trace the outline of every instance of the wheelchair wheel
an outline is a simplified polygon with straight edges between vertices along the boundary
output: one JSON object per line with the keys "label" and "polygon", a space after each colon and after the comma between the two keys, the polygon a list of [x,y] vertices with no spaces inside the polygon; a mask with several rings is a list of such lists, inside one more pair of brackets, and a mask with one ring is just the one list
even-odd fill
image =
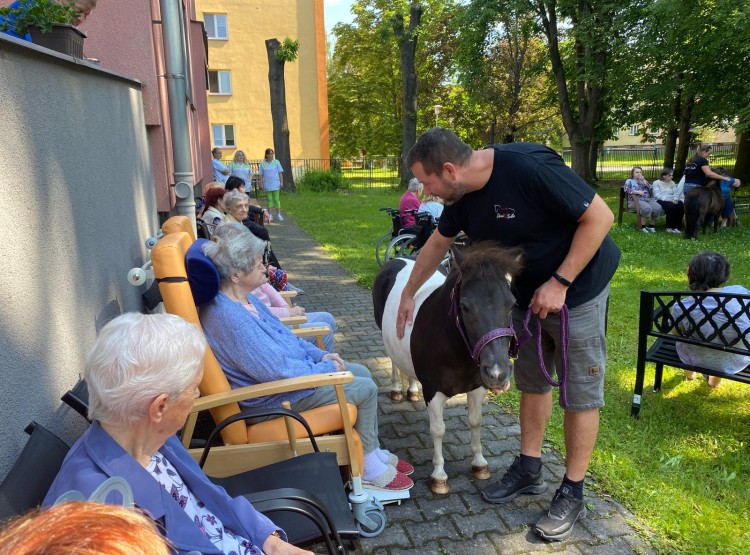
{"label": "wheelchair wheel", "polygon": [[378,264],[381,268],[386,261],[385,256],[386,249],[389,243],[393,238],[391,232],[387,232],[378,239],[375,250],[375,256]]}
{"label": "wheelchair wheel", "polygon": [[385,262],[398,257],[405,257],[415,255],[417,254],[416,243],[417,238],[415,234],[402,234],[393,239],[388,245],[385,252]]}

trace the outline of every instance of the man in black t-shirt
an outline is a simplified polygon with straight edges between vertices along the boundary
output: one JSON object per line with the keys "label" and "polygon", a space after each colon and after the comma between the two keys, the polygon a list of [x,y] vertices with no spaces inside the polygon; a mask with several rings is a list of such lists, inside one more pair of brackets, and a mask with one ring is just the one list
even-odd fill
{"label": "man in black t-shirt", "polygon": [[[405,326],[413,324],[414,294],[438,266],[458,232],[464,231],[473,242],[490,239],[506,246],[522,246],[524,253],[524,269],[511,285],[517,301],[513,313],[514,328],[520,331],[527,309],[541,319],[545,361],[551,374],[555,369],[552,361],[560,364],[560,311],[565,303],[569,310],[569,376],[566,384],[568,405],[565,409],[566,474],[551,503],[549,511],[536,523],[535,532],[547,541],[563,540],[571,534],[575,522],[587,514],[583,498],[583,483],[599,429],[599,409],[603,404],[603,383],[606,354],[605,325],[609,283],[617,267],[621,253],[607,235],[615,217],[602,199],[564,163],[558,154],[544,146],[528,143],[507,144],[474,151],[448,130],[436,128],[422,134],[406,159],[415,176],[422,182],[425,193],[440,196],[446,205],[438,227],[421,251],[401,298],[397,322],[397,336],[403,337]],[[521,494],[539,494],[547,490],[541,474],[541,451],[544,432],[552,410],[552,389],[540,373],[536,356],[537,336],[532,324],[532,337],[522,346],[514,368],[514,380],[521,393],[521,452],[500,481],[483,488],[482,497],[490,503],[506,503]]]}

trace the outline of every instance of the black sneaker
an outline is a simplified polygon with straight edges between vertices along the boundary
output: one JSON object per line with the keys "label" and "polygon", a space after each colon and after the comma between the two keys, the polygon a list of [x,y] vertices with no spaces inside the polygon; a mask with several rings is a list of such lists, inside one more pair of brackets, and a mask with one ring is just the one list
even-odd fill
{"label": "black sneaker", "polygon": [[482,490],[481,494],[484,500],[490,503],[497,504],[505,503],[509,502],[521,494],[540,494],[546,491],[547,486],[542,477],[541,471],[536,474],[529,474],[523,471],[520,461],[520,457],[516,457],[514,461],[499,482],[495,482],[489,485]]}
{"label": "black sneaker", "polygon": [[570,487],[563,484],[556,492],[552,500],[548,512],[536,524],[534,529],[535,533],[545,540],[552,541],[560,541],[566,539],[571,535],[574,525],[577,520],[586,516],[587,512],[586,508],[582,499],[578,499],[572,495]]}

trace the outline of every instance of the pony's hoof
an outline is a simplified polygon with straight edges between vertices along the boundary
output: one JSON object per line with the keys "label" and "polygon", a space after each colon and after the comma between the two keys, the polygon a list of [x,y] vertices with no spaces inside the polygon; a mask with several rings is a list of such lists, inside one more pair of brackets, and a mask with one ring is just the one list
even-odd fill
{"label": "pony's hoof", "polygon": [[408,401],[412,402],[416,402],[420,401],[420,395],[418,391],[416,392],[409,391],[408,393],[407,391],[407,397]]}
{"label": "pony's hoof", "polygon": [[432,492],[439,495],[448,494],[450,490],[447,480],[443,479],[437,479],[431,478],[429,482],[429,487]]}
{"label": "pony's hoof", "polygon": [[475,478],[481,480],[485,480],[489,479],[491,475],[487,464],[483,466],[472,466],[472,473]]}
{"label": "pony's hoof", "polygon": [[397,402],[401,402],[403,399],[403,393],[399,391],[391,391],[390,393],[390,397],[392,401]]}

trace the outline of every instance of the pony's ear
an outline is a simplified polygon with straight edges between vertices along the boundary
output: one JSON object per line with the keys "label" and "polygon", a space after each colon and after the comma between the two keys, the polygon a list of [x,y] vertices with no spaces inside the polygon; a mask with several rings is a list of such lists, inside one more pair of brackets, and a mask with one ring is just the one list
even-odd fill
{"label": "pony's ear", "polygon": [[455,245],[451,245],[450,250],[451,252],[456,265],[460,266],[463,261],[464,257],[459,248],[458,249]]}

